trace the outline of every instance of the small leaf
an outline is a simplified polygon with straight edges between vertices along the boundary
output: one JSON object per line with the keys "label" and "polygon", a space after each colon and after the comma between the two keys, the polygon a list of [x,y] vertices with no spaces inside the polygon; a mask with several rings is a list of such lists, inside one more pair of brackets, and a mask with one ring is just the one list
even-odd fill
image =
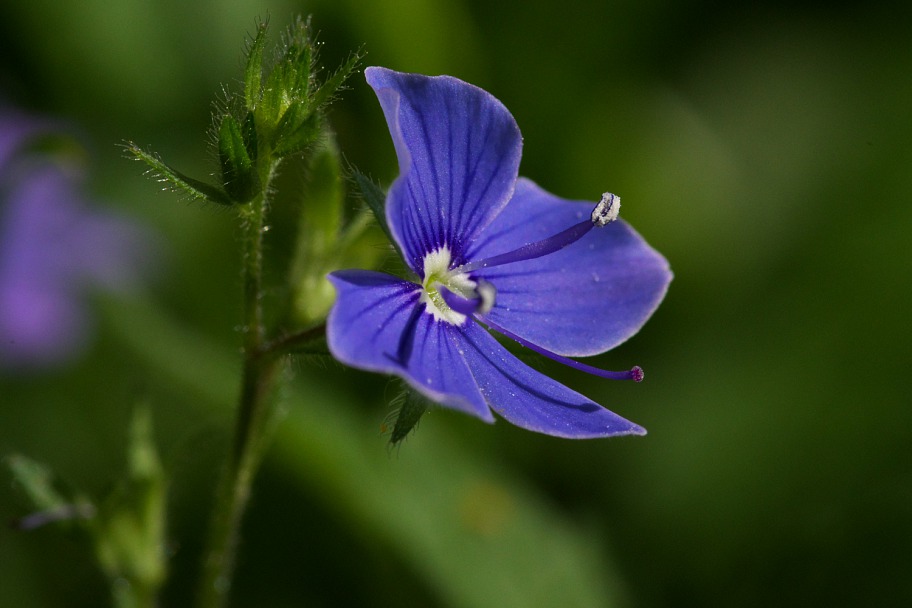
{"label": "small leaf", "polygon": [[223,190],[209,184],[188,177],[165,163],[155,154],[144,151],[132,142],[126,142],[124,146],[128,153],[136,160],[142,161],[150,167],[150,172],[158,181],[167,183],[172,191],[187,195],[196,200],[206,200],[214,203],[228,206],[235,203]]}

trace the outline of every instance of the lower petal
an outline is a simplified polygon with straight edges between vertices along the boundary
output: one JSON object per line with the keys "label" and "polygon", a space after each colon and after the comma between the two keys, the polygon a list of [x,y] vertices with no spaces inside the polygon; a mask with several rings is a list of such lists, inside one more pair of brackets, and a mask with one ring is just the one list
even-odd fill
{"label": "lower petal", "polygon": [[334,357],[346,365],[366,370],[398,375],[427,397],[443,405],[465,412],[492,423],[494,418],[469,371],[461,352],[458,337],[461,330],[457,326],[435,320],[431,314],[426,313],[420,299],[420,286],[382,273],[358,270],[333,272],[328,276],[337,291],[337,300],[327,320],[327,339],[329,348]]}
{"label": "lower petal", "polygon": [[471,323],[463,328],[464,355],[475,381],[492,409],[512,424],[525,429],[559,437],[584,439],[632,434],[641,435],[646,433],[645,429],[619,416],[554,380],[528,367],[511,354],[480,326]]}

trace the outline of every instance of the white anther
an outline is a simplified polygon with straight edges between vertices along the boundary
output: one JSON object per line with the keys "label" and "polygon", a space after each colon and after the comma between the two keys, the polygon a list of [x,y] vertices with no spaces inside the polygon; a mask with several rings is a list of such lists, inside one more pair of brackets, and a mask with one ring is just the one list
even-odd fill
{"label": "white anther", "polygon": [[591,220],[594,225],[598,227],[602,227],[618,219],[620,208],[620,197],[608,192],[602,194],[600,201],[591,213]]}

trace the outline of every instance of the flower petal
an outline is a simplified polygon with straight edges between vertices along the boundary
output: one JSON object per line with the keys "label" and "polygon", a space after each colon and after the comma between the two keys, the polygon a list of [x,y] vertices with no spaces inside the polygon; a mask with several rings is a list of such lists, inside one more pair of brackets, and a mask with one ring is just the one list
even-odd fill
{"label": "flower petal", "polygon": [[[564,356],[589,356],[609,350],[634,335],[658,307],[672,277],[667,261],[625,222],[617,221],[604,227],[594,228],[576,243],[550,255],[478,271],[477,275],[487,279],[496,289],[496,304],[486,318],[531,342]],[[483,233],[470,252],[471,259],[484,259],[550,236],[589,217],[594,204],[562,199],[546,192],[531,181],[523,178],[518,181],[514,195],[507,207]]]}
{"label": "flower petal", "polygon": [[455,265],[463,263],[465,250],[479,232],[493,220],[510,199],[518,172],[522,143],[520,132],[511,114],[496,98],[479,88],[449,76],[430,77],[396,72],[384,68],[370,67],[365,70],[366,79],[376,92],[387,120],[399,161],[400,175],[389,189],[386,206],[387,219],[391,230],[413,271],[421,273],[423,256],[444,246],[449,248]]}
{"label": "flower petal", "polygon": [[492,409],[511,423],[525,429],[559,437],[580,439],[631,434],[645,435],[645,429],[619,416],[552,379],[530,368],[511,354],[488,333],[475,323],[470,323],[462,329],[465,357],[474,378]]}
{"label": "flower petal", "polygon": [[404,379],[413,387],[434,401],[470,414],[492,423],[493,416],[471,375],[459,349],[458,342],[459,328],[448,323],[436,321],[431,314],[424,312],[424,305],[419,302],[420,286],[383,273],[357,270],[332,272],[328,277],[337,290],[337,300],[327,320],[327,337],[329,349],[335,358],[347,365],[371,371],[396,374]]}
{"label": "flower petal", "polygon": [[39,367],[63,362],[77,352],[89,336],[91,319],[82,300],[87,286],[97,286],[112,289],[127,288],[153,258],[150,237],[141,227],[107,212],[94,210],[81,196],[78,187],[79,174],[70,167],[35,156],[2,172],[0,211],[0,366]]}
{"label": "flower petal", "polygon": [[53,125],[48,122],[37,119],[8,108],[0,108],[0,171],[5,171],[8,161],[33,138],[53,132]]}

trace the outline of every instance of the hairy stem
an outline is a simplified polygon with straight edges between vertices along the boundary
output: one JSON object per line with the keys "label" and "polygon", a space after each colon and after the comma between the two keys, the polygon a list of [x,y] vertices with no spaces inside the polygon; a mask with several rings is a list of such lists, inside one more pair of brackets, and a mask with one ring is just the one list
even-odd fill
{"label": "hairy stem", "polygon": [[221,483],[208,546],[204,557],[203,578],[199,593],[199,608],[217,608],[225,605],[230,590],[241,523],[249,500],[252,484],[260,463],[265,442],[264,434],[269,410],[269,399],[281,365],[280,359],[247,358],[245,361],[239,411],[233,449],[230,458],[229,467]]}
{"label": "hairy stem", "polygon": [[[249,500],[252,484],[259,466],[266,442],[265,433],[271,410],[271,396],[282,365],[281,358],[262,356],[266,340],[262,306],[262,293],[263,239],[268,199],[263,193],[244,209],[244,249],[243,272],[245,315],[243,375],[233,445],[219,489],[207,546],[205,550],[201,583],[198,593],[198,607],[203,608],[219,608],[225,605],[230,590],[241,524]],[[274,166],[268,171],[271,179]]]}

